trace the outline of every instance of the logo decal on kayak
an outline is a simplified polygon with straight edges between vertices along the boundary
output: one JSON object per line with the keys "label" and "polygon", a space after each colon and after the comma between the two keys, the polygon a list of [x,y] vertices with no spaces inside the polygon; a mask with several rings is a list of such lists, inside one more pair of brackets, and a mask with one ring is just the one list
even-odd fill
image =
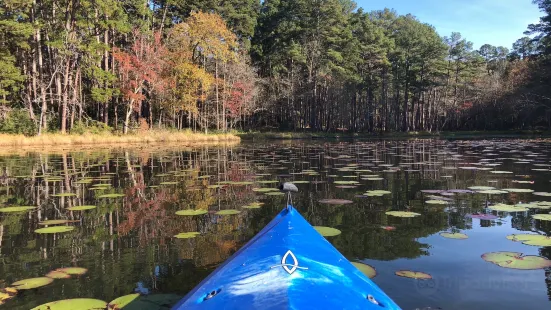
{"label": "logo decal on kayak", "polygon": [[[291,250],[288,250],[282,258],[281,263],[281,265],[272,266],[271,268],[273,268],[281,266],[287,273],[291,274],[297,270],[298,269],[308,269],[307,267],[303,267],[298,265],[298,261],[294,254],[293,254]],[[293,264],[288,264],[287,261],[289,255],[292,259]],[[291,268],[288,267],[291,266]]]}

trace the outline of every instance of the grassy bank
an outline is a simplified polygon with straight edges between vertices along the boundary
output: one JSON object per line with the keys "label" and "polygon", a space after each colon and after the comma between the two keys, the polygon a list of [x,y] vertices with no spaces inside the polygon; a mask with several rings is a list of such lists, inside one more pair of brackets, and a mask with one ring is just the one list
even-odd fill
{"label": "grassy bank", "polygon": [[42,146],[46,147],[55,146],[79,146],[102,145],[144,144],[167,143],[195,144],[202,143],[235,143],[240,141],[240,137],[233,134],[212,134],[194,133],[190,131],[164,131],[154,130],[141,133],[122,135],[117,135],[109,133],[101,134],[84,134],[80,135],[74,134],[44,134],[40,136],[31,136],[4,134],[0,134],[0,146],[7,147]]}
{"label": "grassy bank", "polygon": [[339,133],[317,132],[245,132],[236,134],[243,140],[282,140],[305,139],[378,139],[382,138],[389,139],[395,138],[399,139],[408,138],[438,138],[451,139],[488,138],[505,138],[524,137],[528,138],[539,137],[551,137],[551,131],[540,131],[519,130],[515,131],[468,131],[446,132],[402,132],[380,133]]}

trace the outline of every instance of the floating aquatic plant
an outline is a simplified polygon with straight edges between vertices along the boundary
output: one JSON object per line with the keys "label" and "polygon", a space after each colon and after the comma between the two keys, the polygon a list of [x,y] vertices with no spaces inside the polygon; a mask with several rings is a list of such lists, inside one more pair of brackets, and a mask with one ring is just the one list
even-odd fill
{"label": "floating aquatic plant", "polygon": [[358,269],[366,276],[369,278],[374,278],[377,274],[376,269],[369,265],[364,263],[358,262],[352,262],[352,266],[353,265]]}
{"label": "floating aquatic plant", "polygon": [[337,229],[329,227],[321,226],[314,226],[315,230],[323,236],[327,237],[332,236],[336,236],[342,233],[341,232],[341,231]]}
{"label": "floating aquatic plant", "polygon": [[389,215],[397,217],[411,218],[413,217],[420,216],[421,214],[413,212],[403,211],[389,211],[384,214]]}
{"label": "floating aquatic plant", "polygon": [[543,235],[529,234],[515,234],[505,237],[509,240],[517,242],[520,242],[526,245],[539,246],[551,246],[551,237]]}
{"label": "floating aquatic plant", "polygon": [[198,232],[183,232],[174,236],[175,238],[182,239],[188,239],[197,237],[197,236],[201,234]]}
{"label": "floating aquatic plant", "polygon": [[543,257],[530,255],[525,257],[522,253],[516,252],[489,252],[491,253],[486,253],[481,256],[484,261],[490,262],[501,267],[515,269],[528,270],[541,269],[551,267],[551,261]]}
{"label": "floating aquatic plant", "polygon": [[73,226],[51,226],[49,227],[37,229],[34,231],[35,233],[44,234],[60,233],[69,232],[75,229],[75,227]]}
{"label": "floating aquatic plant", "polygon": [[13,283],[9,286],[17,290],[25,290],[32,289],[44,286],[49,284],[53,282],[53,279],[48,277],[39,277],[35,278],[32,278],[20,280]]}
{"label": "floating aquatic plant", "polygon": [[188,216],[193,216],[202,215],[208,213],[208,211],[203,209],[199,209],[195,210],[191,209],[185,209],[187,210],[182,210],[176,211],[175,215]]}
{"label": "floating aquatic plant", "polygon": [[429,274],[422,272],[416,271],[402,270],[398,270],[400,271],[396,271],[395,273],[397,276],[411,278],[419,280],[425,280],[432,279],[432,276]]}
{"label": "floating aquatic plant", "polygon": [[443,232],[439,234],[441,235],[440,236],[451,239],[468,239],[468,237],[466,234],[460,233],[453,233]]}

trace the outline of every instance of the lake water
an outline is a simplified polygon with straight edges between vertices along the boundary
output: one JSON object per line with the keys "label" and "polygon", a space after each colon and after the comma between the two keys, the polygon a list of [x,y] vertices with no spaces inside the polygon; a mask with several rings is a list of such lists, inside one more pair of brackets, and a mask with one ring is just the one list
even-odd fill
{"label": "lake water", "polygon": [[[308,142],[242,143],[236,146],[156,147],[68,152],[14,154],[4,151],[0,157],[0,208],[12,206],[36,207],[28,211],[0,213],[0,289],[22,279],[41,277],[58,268],[79,267],[88,269],[83,275],[73,275],[34,289],[22,290],[0,308],[29,309],[48,302],[70,298],[95,298],[108,302],[120,296],[136,292],[162,296],[147,309],[168,309],[167,305],[190,290],[269,222],[285,206],[285,197],[261,188],[275,188],[281,180],[295,182],[300,191],[293,198],[294,205],[312,225],[337,228],[342,234],[326,238],[351,261],[362,262],[376,268],[377,274],[372,280],[404,309],[551,309],[551,268],[520,270],[483,260],[484,253],[506,251],[538,256],[535,262],[545,265],[551,257],[551,247],[528,245],[505,238],[513,234],[551,234],[551,222],[532,218],[533,214],[549,214],[551,186],[551,143],[522,140],[476,140],[452,141],[427,139],[353,142]],[[506,212],[490,210],[498,203],[509,204],[532,203],[528,211]],[[428,273],[433,279],[421,280],[397,276],[399,269]],[[487,186],[511,191],[495,192],[458,191],[475,186]],[[35,233],[36,229],[59,226],[72,226],[62,233]],[[193,216],[175,215],[178,210],[203,209],[209,213]],[[420,214],[412,219],[388,215],[387,211],[406,211]],[[443,232],[464,233],[468,239],[452,239],[441,236]],[[490,220],[472,219],[471,214],[491,214],[498,218]],[[194,238],[173,238],[181,232],[199,232]],[[385,190],[391,193],[375,196],[365,195],[371,190]],[[335,205],[325,199],[349,200],[353,203]],[[238,210],[235,215],[218,215],[219,210]],[[69,223],[44,225],[46,220],[65,220]],[[75,211],[69,208],[90,205],[88,210]],[[525,266],[515,261],[510,267]]]}

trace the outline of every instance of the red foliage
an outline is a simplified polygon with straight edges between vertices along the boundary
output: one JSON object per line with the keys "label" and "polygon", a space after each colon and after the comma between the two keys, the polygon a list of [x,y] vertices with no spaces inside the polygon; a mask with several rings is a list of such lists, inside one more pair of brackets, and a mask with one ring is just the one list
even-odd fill
{"label": "red foliage", "polygon": [[155,92],[161,92],[170,87],[171,82],[164,73],[168,65],[167,58],[168,50],[162,41],[162,37],[160,33],[156,32],[152,35],[148,35],[143,33],[138,30],[133,31],[134,42],[128,50],[122,50],[118,48],[114,48],[112,53],[115,61],[117,62],[119,71],[120,88],[123,95],[130,103],[135,110],[138,110],[141,105],[142,100],[145,99],[144,92],[152,93]]}
{"label": "red foliage", "polygon": [[252,99],[253,86],[250,82],[237,81],[232,84],[230,89],[228,98],[227,102],[227,106],[229,113],[229,117],[238,117],[242,110],[244,105]]}

